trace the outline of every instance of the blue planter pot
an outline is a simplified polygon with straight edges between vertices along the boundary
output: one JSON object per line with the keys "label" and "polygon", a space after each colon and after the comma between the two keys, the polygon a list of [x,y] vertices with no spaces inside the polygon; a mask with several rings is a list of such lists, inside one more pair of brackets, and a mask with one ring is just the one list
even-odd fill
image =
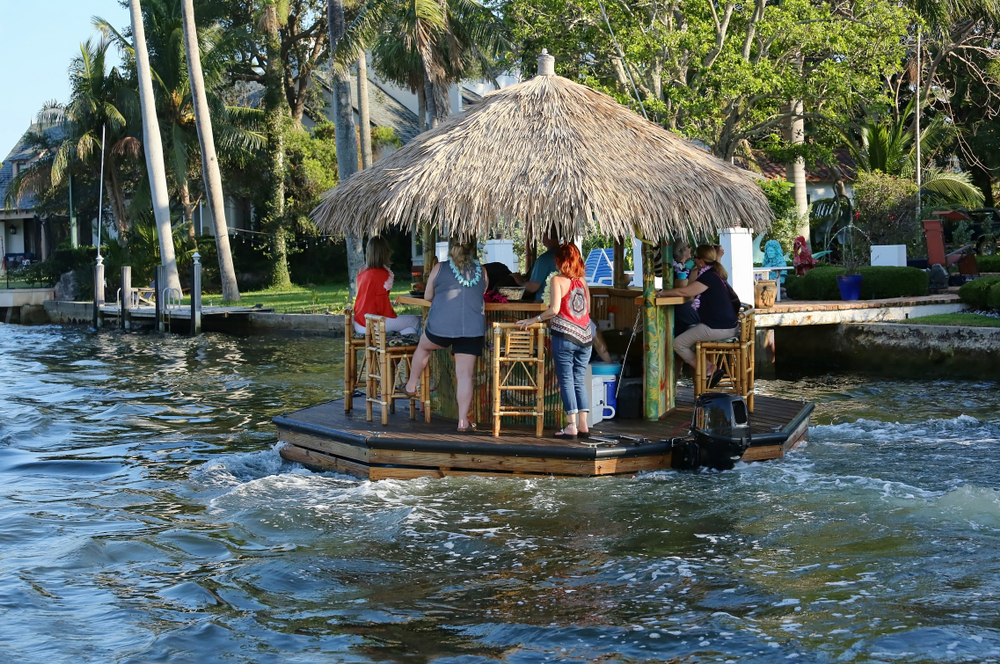
{"label": "blue planter pot", "polygon": [[845,275],[837,276],[837,281],[841,296],[844,301],[860,300],[860,294],[862,277],[859,273],[854,275]]}

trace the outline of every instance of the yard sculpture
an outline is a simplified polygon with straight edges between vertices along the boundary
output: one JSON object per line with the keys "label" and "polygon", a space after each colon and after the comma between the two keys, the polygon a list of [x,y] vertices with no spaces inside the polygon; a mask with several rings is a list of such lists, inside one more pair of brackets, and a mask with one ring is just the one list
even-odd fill
{"label": "yard sculpture", "polygon": [[803,236],[799,236],[795,238],[793,248],[793,263],[795,270],[797,276],[803,276],[810,270],[816,266],[816,260],[813,256],[809,248],[808,244]]}
{"label": "yard sculpture", "polygon": [[[786,258],[780,243],[776,240],[770,240],[765,244],[764,253],[764,259],[762,263],[762,267],[787,267]],[[768,278],[776,280],[783,285],[784,282],[784,274],[780,271],[776,271],[768,274]]]}

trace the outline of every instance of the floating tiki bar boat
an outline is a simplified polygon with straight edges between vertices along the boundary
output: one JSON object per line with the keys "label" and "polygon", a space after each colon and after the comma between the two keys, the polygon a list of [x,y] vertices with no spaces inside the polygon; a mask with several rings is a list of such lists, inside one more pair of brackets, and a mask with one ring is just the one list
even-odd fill
{"label": "floating tiki bar boat", "polygon": [[[376,235],[390,228],[423,229],[426,239],[439,231],[461,240],[520,229],[535,242],[552,230],[569,239],[595,231],[615,239],[614,287],[591,287],[593,318],[615,322],[605,335],[627,341],[624,369],[634,369],[633,384],[619,391],[618,417],[595,424],[590,440],[564,441],[551,438],[551,429],[561,424],[562,411],[550,355],[546,351],[540,386],[523,384],[514,401],[540,398],[546,437],[536,437],[535,419],[503,415],[500,435],[490,436],[496,380],[492,363],[491,325],[533,317],[547,307],[533,302],[486,303],[487,344],[475,374],[475,395],[470,416],[481,428],[476,434],[457,434],[453,361],[446,351],[433,354],[427,402],[421,397],[425,417],[411,420],[410,409],[394,410],[396,399],[390,398],[386,423],[367,418],[366,408],[352,408],[352,396],[276,417],[283,458],[375,479],[469,474],[574,475],[614,475],[692,465],[692,454],[718,446],[720,457],[703,465],[724,467],[735,459],[756,460],[777,458],[806,438],[812,405],[753,395],[752,309],[743,318],[750,327],[733,346],[728,385],[737,396],[728,404],[730,420],[723,434],[718,428],[718,396],[677,393],[669,339],[678,298],[656,298],[653,269],[644,270],[642,289],[625,288],[623,247],[634,235],[642,238],[643,265],[654,265],[654,247],[670,257],[672,238],[691,234],[712,235],[720,228],[743,227],[758,232],[770,225],[771,211],[761,188],[746,173],[641,117],[599,92],[554,75],[554,60],[543,51],[535,79],[491,93],[468,111],[451,117],[327,193],[312,217],[326,232]],[[348,338],[345,347],[348,393],[353,392],[354,353],[364,347]],[[430,306],[420,298],[399,298],[400,305]],[[639,400],[642,406],[627,420],[622,412]],[[672,270],[664,270],[664,287],[672,284]],[[682,437],[684,428],[695,424],[691,439]],[[531,380],[524,370],[514,379]]]}

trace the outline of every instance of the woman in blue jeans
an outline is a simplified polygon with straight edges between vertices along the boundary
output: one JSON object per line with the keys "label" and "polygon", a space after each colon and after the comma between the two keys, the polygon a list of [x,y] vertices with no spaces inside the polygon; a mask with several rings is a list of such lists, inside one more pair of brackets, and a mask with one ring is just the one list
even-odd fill
{"label": "woman in blue jeans", "polygon": [[592,351],[593,335],[589,313],[590,293],[584,280],[585,268],[579,249],[573,243],[561,245],[556,251],[555,260],[559,273],[551,278],[549,307],[537,317],[518,321],[522,327],[546,320],[550,321],[552,355],[567,421],[566,427],[555,434],[556,438],[571,440],[590,437],[587,418],[590,408],[586,386],[586,370]]}

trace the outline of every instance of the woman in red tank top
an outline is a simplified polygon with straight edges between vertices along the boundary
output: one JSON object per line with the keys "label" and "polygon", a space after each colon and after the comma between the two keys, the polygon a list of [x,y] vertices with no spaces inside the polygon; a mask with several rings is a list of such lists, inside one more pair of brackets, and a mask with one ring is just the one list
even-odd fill
{"label": "woman in red tank top", "polygon": [[567,426],[555,434],[556,438],[568,439],[589,438],[589,428],[587,418],[590,408],[586,385],[586,370],[592,351],[593,335],[589,313],[590,293],[584,279],[585,267],[579,250],[572,242],[560,246],[556,252],[555,261],[559,274],[552,276],[549,307],[537,317],[518,321],[524,327],[535,322],[548,320],[552,339],[552,354],[563,403],[567,418]]}
{"label": "woman in red tank top", "polygon": [[393,286],[394,276],[391,270],[391,261],[392,251],[387,241],[380,237],[372,237],[367,244],[366,253],[366,268],[357,275],[357,293],[353,309],[354,333],[365,333],[366,314],[386,316],[386,331],[404,334],[419,334],[421,317],[412,315],[397,316],[393,309],[389,296]]}

